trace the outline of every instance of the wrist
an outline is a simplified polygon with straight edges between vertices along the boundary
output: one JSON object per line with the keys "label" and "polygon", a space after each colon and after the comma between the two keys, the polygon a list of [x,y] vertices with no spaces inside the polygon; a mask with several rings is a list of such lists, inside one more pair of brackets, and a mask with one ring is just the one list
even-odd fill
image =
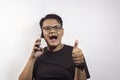
{"label": "wrist", "polygon": [[85,67],[85,63],[83,61],[83,63],[75,65],[77,68],[83,70]]}
{"label": "wrist", "polygon": [[36,56],[35,58],[32,54],[30,57],[30,60],[34,60],[32,61],[36,60]]}

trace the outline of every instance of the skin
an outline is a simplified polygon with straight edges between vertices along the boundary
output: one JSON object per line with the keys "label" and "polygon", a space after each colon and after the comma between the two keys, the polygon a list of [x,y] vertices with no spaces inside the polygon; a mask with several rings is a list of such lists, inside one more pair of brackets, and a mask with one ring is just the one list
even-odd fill
{"label": "skin", "polygon": [[[36,59],[43,54],[44,50],[43,48],[37,46],[40,46],[41,42],[41,39],[37,39],[35,42],[35,44],[34,44],[32,52],[28,60],[28,61],[19,77],[19,80],[32,80],[32,73],[34,65]],[[64,45],[61,43],[62,37],[64,33],[64,29],[58,30],[60,31],[56,31],[53,29],[49,32],[45,32],[43,29],[43,34],[45,41],[46,41],[48,50],[49,50],[54,52],[55,51],[61,50],[59,49],[63,48]],[[81,49],[78,48],[78,41],[76,40],[73,47],[72,56],[75,64],[77,65],[83,62],[83,59],[84,57]],[[76,67],[75,75],[75,79],[73,80],[80,80],[78,79],[82,80],[86,80],[86,77],[84,69],[83,71],[82,71]],[[48,26],[53,26],[60,25],[57,21],[56,19],[46,19],[43,23],[43,27]],[[48,38],[52,35],[57,35],[57,39],[55,40],[50,40],[50,38]]]}
{"label": "skin", "polygon": [[[52,51],[56,51],[62,48],[63,46],[63,44],[61,42],[62,37],[64,33],[64,29],[60,29],[59,31],[55,31],[53,28],[50,32],[47,32],[43,30],[43,35],[46,42],[48,46],[48,49]],[[52,26],[61,25],[54,19],[46,19],[43,23],[43,27],[48,26]],[[52,39],[51,41],[49,37],[53,35],[56,35],[57,36],[57,40],[52,41]]]}

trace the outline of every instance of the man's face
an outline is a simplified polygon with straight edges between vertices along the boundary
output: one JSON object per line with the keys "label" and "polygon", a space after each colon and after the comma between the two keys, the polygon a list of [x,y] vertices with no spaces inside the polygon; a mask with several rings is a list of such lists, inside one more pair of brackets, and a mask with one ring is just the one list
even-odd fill
{"label": "man's face", "polygon": [[42,29],[43,31],[43,35],[45,40],[49,46],[56,46],[60,44],[61,42],[61,41],[64,31],[62,28],[63,27],[59,24],[61,23],[58,23],[56,19],[46,19],[43,23]]}

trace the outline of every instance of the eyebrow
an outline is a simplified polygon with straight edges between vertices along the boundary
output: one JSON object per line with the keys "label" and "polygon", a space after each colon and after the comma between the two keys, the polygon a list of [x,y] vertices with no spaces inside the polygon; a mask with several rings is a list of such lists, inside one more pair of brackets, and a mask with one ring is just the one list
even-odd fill
{"label": "eyebrow", "polygon": [[45,27],[51,27],[59,26],[63,27],[60,25],[56,25],[54,26],[42,26]]}

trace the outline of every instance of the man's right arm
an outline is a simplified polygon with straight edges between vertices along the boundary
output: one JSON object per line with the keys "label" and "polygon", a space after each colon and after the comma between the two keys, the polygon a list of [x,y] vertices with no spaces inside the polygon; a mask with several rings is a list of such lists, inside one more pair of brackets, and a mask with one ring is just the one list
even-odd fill
{"label": "man's right arm", "polygon": [[19,80],[32,80],[32,74],[35,61],[35,59],[31,57],[30,57],[25,67],[19,77]]}
{"label": "man's right arm", "polygon": [[27,63],[24,68],[21,74],[20,75],[18,80],[32,80],[32,76],[33,72],[34,64],[37,58],[38,57],[42,55],[44,51],[44,49],[40,47],[39,48],[41,41],[40,39],[37,39],[35,42],[32,52],[30,58],[29,58]]}

